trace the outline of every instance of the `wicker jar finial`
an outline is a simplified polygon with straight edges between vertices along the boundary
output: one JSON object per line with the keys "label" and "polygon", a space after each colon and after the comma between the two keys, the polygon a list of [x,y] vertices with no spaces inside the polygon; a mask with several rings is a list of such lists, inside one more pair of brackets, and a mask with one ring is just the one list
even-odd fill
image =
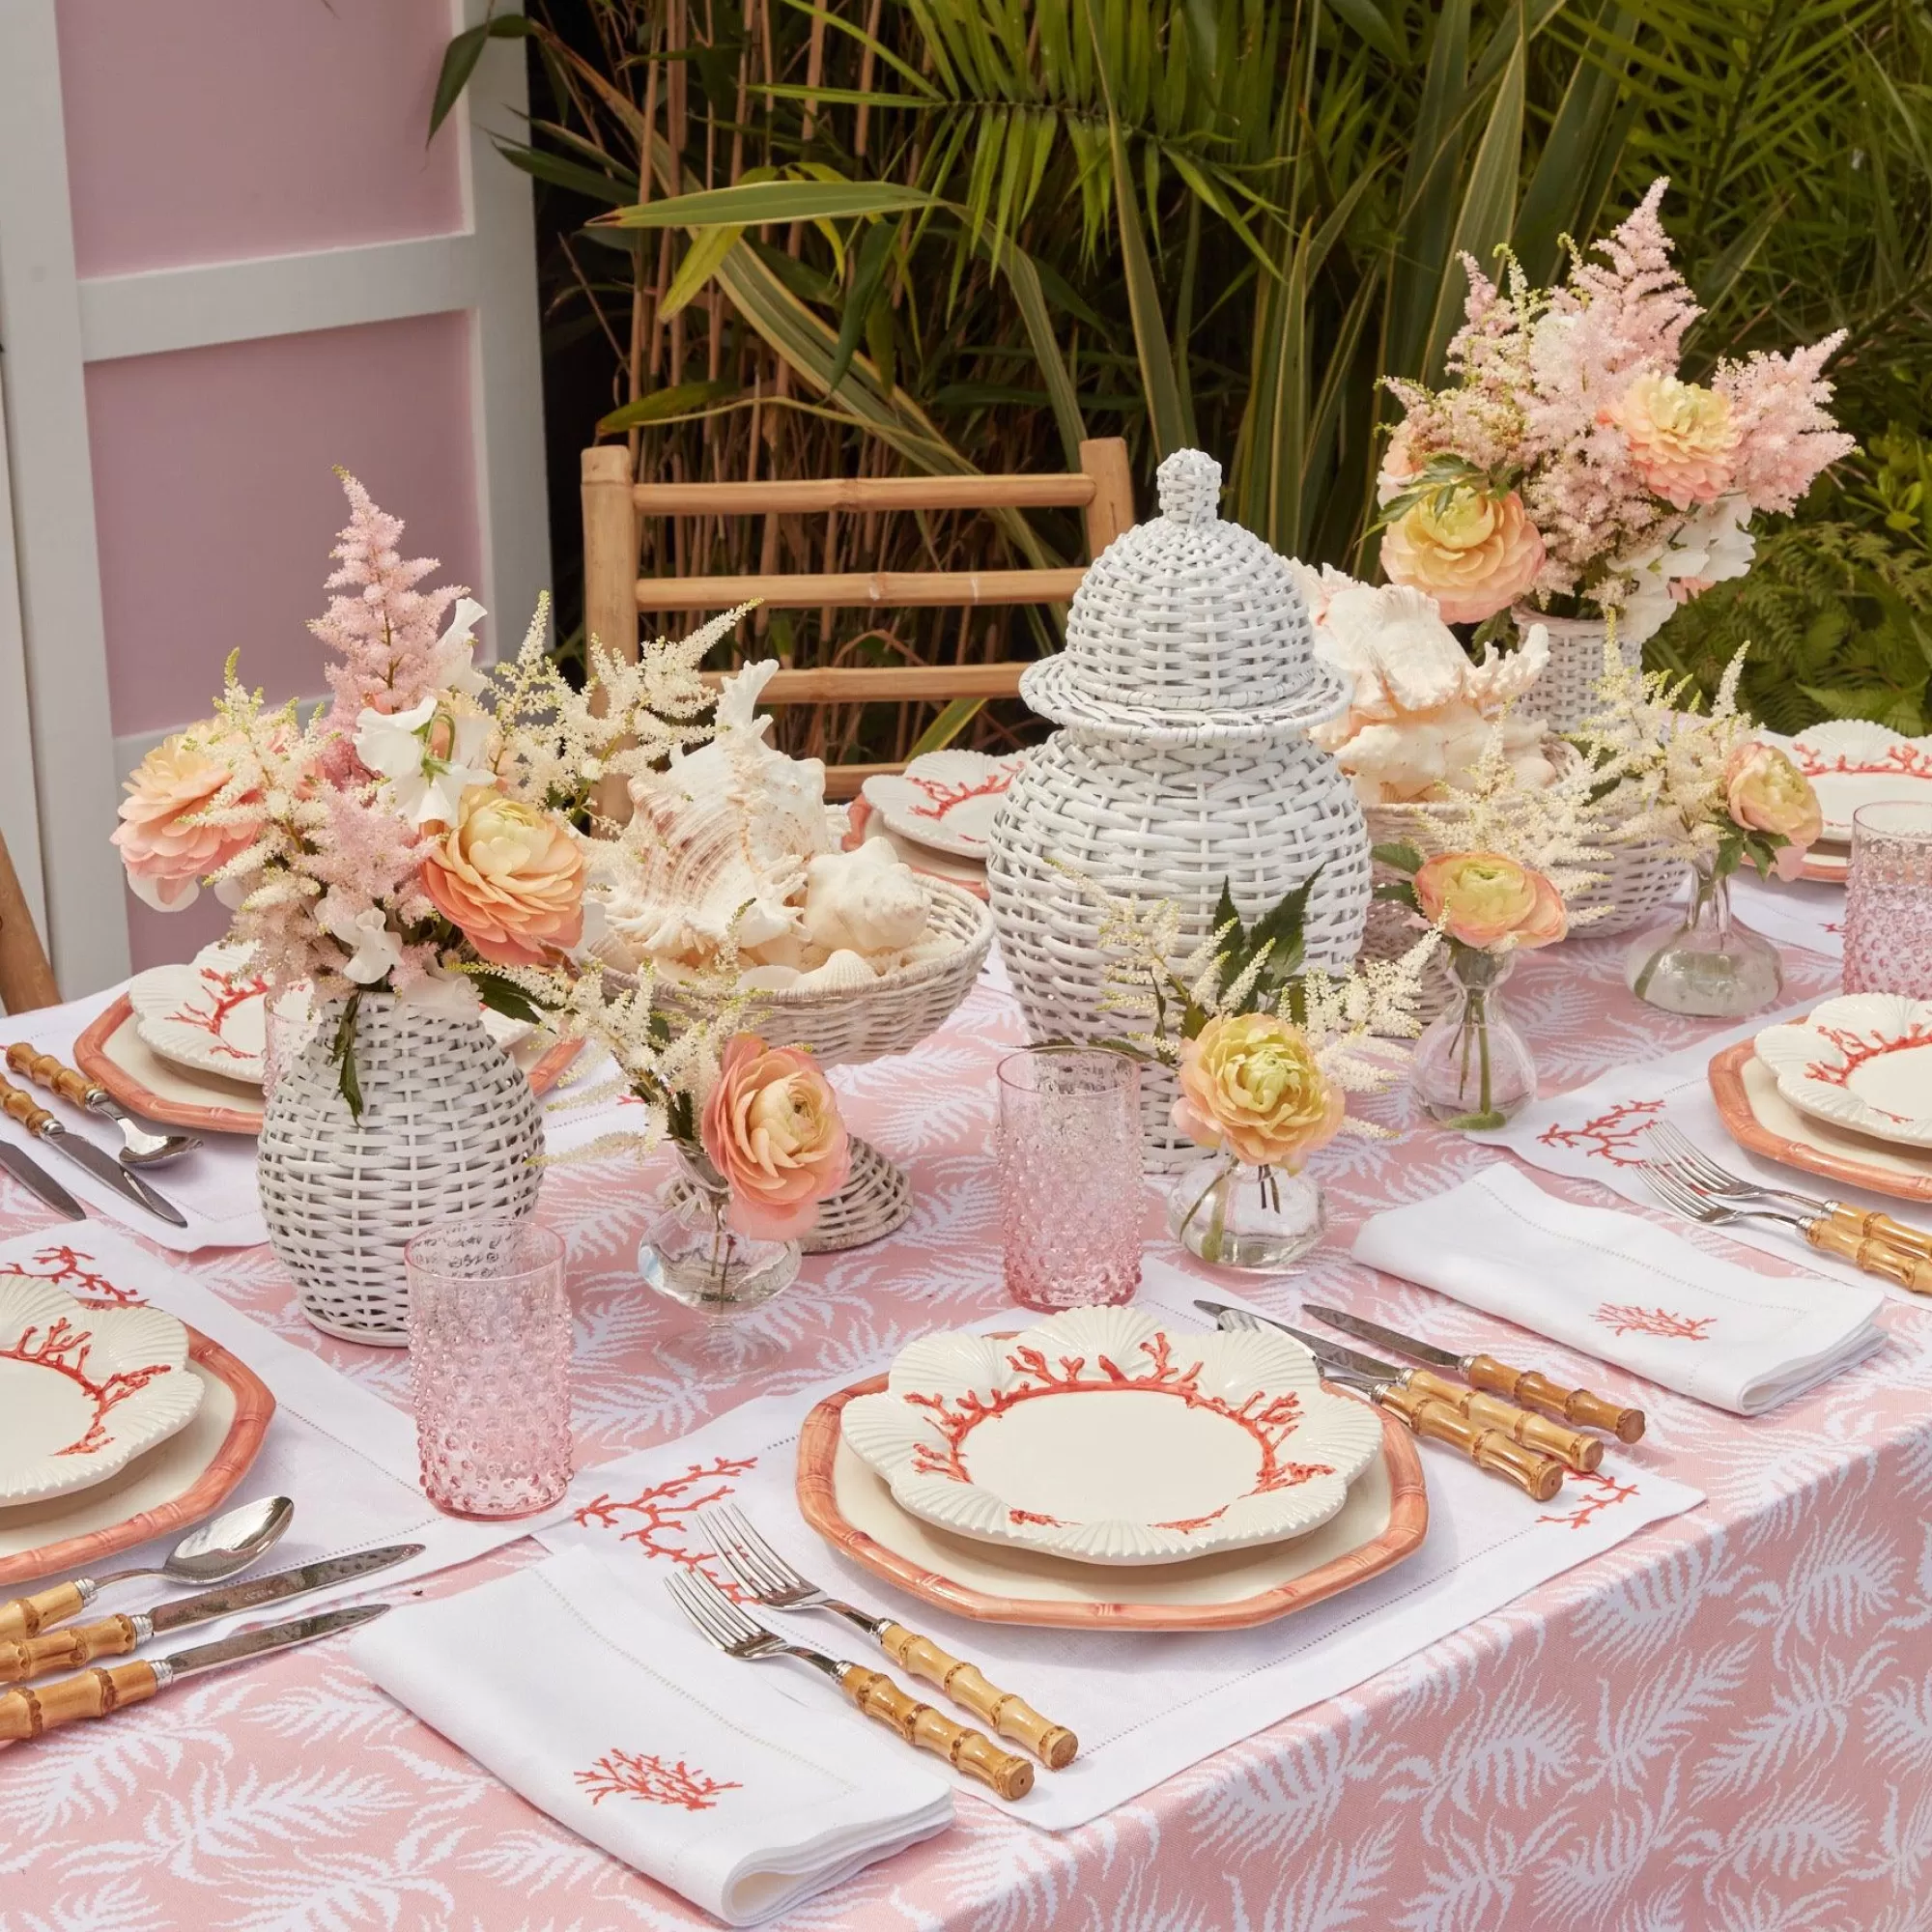
{"label": "wicker jar finial", "polygon": [[1204,451],[1183,448],[1168,456],[1156,469],[1157,494],[1162,513],[1171,522],[1186,525],[1204,525],[1217,520],[1222,475],[1220,465]]}

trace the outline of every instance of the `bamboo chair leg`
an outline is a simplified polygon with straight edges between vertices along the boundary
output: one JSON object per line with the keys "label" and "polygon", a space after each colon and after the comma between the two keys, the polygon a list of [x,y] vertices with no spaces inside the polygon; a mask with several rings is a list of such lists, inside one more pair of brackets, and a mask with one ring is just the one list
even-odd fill
{"label": "bamboo chair leg", "polygon": [[11,1015],[60,1003],[60,991],[4,840],[0,838],[0,1007]]}

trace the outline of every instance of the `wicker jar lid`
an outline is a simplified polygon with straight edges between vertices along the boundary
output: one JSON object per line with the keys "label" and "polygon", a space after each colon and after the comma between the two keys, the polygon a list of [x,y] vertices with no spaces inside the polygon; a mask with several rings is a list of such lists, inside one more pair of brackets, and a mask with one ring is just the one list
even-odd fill
{"label": "wicker jar lid", "polygon": [[1121,535],[1094,561],[1071,601],[1065,650],[1028,669],[1020,689],[1031,709],[1063,725],[1170,743],[1259,739],[1318,723],[1347,708],[1344,683],[1314,657],[1311,621],[1291,565],[1258,536],[1218,517],[1221,467],[1204,452],[1188,449],[1170,454],[1156,472],[1161,514]]}

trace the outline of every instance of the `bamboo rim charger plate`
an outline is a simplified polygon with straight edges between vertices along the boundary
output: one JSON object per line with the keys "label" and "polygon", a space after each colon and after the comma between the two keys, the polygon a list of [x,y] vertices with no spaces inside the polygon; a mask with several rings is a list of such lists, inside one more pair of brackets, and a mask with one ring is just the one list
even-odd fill
{"label": "bamboo rim charger plate", "polygon": [[1719,1052],[1709,1064],[1708,1078],[1719,1121],[1742,1148],[1764,1158],[1868,1191],[1907,1201],[1932,1201],[1932,1158],[1906,1147],[1877,1140],[1799,1112],[1778,1091],[1776,1074],[1756,1057],[1754,1041],[1747,1039]]}
{"label": "bamboo rim charger plate", "polygon": [[195,1413],[185,1427],[128,1462],[116,1475],[85,1490],[0,1511],[0,1584],[90,1569],[100,1559],[186,1526],[211,1513],[235,1490],[255,1461],[276,1404],[267,1385],[239,1359],[199,1331],[188,1327],[188,1366],[206,1386]]}
{"label": "bamboo rim charger plate", "polygon": [[979,1621],[1045,1627],[1179,1632],[1241,1629],[1273,1621],[1387,1571],[1420,1547],[1428,1528],[1424,1471],[1407,1430],[1378,1410],[1381,1443],[1337,1514],[1317,1529],[1287,1541],[1168,1563],[1124,1568],[1091,1565],[1041,1551],[989,1543],[946,1531],[898,1508],[886,1482],[843,1440],[841,1419],[847,1403],[887,1389],[887,1377],[875,1377],[823,1400],[808,1415],[799,1437],[797,1494],[803,1517],[827,1541],[865,1570],[928,1605]]}
{"label": "bamboo rim charger plate", "polygon": [[[74,1041],[73,1056],[76,1065],[124,1105],[145,1118],[169,1124],[210,1131],[256,1135],[264,1118],[261,1087],[187,1069],[159,1057],[139,1036],[130,1000],[125,993],[99,1015]],[[541,1094],[556,1084],[577,1057],[582,1042],[571,1040],[546,1044],[539,1035],[510,1049],[511,1058],[527,1073],[533,1091]]]}

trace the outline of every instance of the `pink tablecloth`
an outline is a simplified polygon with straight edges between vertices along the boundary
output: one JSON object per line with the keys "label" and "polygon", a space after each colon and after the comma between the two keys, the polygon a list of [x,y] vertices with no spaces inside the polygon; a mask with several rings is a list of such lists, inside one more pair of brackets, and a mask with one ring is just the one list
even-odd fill
{"label": "pink tablecloth", "polygon": [[[1546,1359],[1647,1406],[1653,1427],[1635,1456],[1706,1491],[1706,1507],[1649,1531],[1357,1689],[1228,1750],[1092,1826],[1053,1837],[985,1804],[962,1803],[957,1827],[784,1919],[794,1928],[1298,1932],[1314,1927],[1393,1931],[1873,1932],[1932,1924],[1932,1311],[1893,1304],[1879,1356],[1813,1395],[1748,1423],[1547,1350]],[[0,1928],[174,1928],[665,1926],[705,1922],[685,1905],[552,1825],[321,1647],[202,1682],[119,1719],[0,1752]],[[809,1263],[803,1283],[745,1330],[734,1371],[678,1368],[683,1321],[638,1287],[632,1265],[648,1180],[609,1164],[552,1172],[543,1211],[572,1247],[584,1461],[679,1434],[737,1401],[865,1367],[881,1348],[998,1305],[997,1226],[986,1136],[991,1059],[1019,1033],[1011,1004],[984,986],[917,1057],[840,1074],[856,1121],[915,1174],[915,1219],[890,1244]],[[1323,1158],[1334,1241],[1295,1282],[1259,1291],[1284,1312],[1320,1288],[1460,1339],[1497,1331],[1427,1293],[1370,1277],[1343,1253],[1360,1216],[1507,1156],[1428,1130],[1394,1145],[1345,1144]],[[1619,943],[1597,941],[1524,962],[1518,1005],[1544,1064],[1546,1093],[1701,1035],[1632,1003],[1615,976]],[[204,1278],[291,1337],[401,1401],[403,1358],[334,1343],[304,1325],[274,1258],[265,1249],[203,1256]],[[37,1225],[30,1200],[0,1181],[0,1234]],[[1826,986],[1836,969],[1790,952],[1795,992]]]}

